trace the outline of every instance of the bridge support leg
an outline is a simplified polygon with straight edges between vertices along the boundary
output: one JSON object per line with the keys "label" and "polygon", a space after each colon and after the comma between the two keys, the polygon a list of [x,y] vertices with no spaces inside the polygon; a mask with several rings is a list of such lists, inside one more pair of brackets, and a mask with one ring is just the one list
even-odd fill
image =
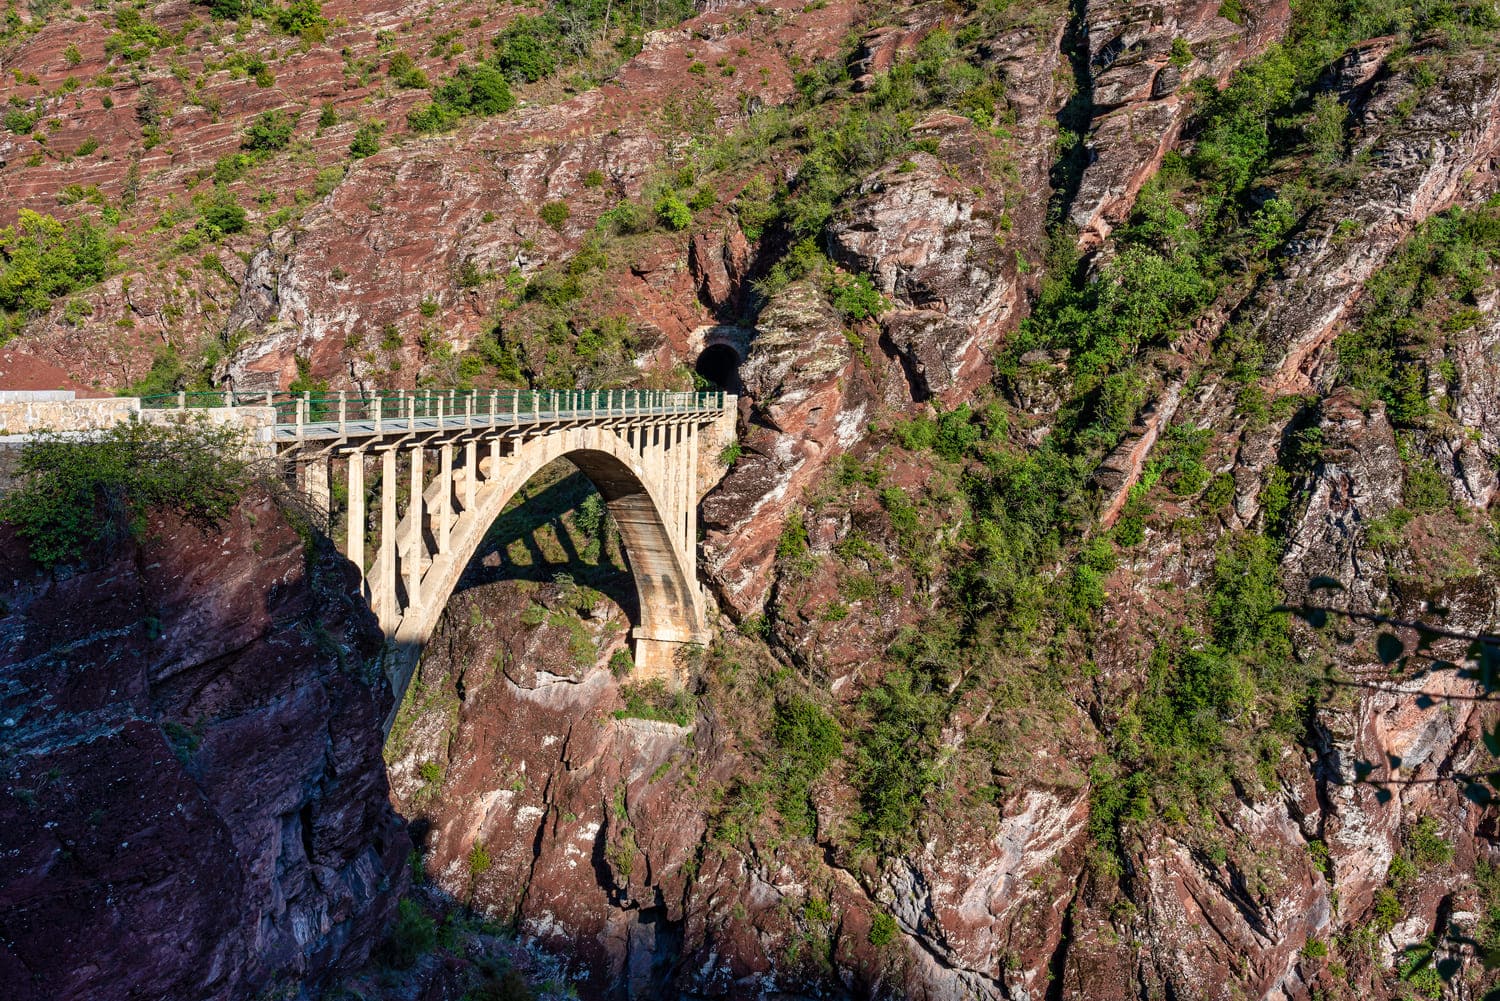
{"label": "bridge support leg", "polygon": [[363,577],[365,568],[364,561],[365,498],[364,493],[364,452],[356,451],[348,456],[347,487],[346,557],[356,565]]}
{"label": "bridge support leg", "polygon": [[388,636],[393,634],[396,620],[396,509],[397,457],[395,449],[388,449],[382,454],[380,551],[377,561],[380,571],[379,582],[371,588],[376,600],[376,613],[381,626]]}
{"label": "bridge support leg", "polygon": [[475,492],[478,475],[477,456],[477,443],[472,439],[465,443],[465,467],[467,474],[465,481],[463,504],[465,511],[472,511],[475,507]]}
{"label": "bridge support leg", "polygon": [[300,465],[304,491],[313,508],[315,525],[321,533],[329,530],[331,519],[331,497],[329,459],[325,456],[320,456]]}
{"label": "bridge support leg", "polygon": [[643,627],[637,627],[632,634],[635,641],[634,658],[635,666],[630,680],[637,681],[663,680],[671,689],[680,689],[685,681],[685,672],[678,660],[693,646],[706,646],[711,638],[707,632],[665,630],[657,629],[649,632]]}
{"label": "bridge support leg", "polygon": [[438,516],[437,550],[438,554],[446,554],[450,547],[450,530],[452,519],[453,495],[453,445],[446,443],[440,446],[440,467],[437,518]]}
{"label": "bridge support leg", "polygon": [[425,548],[424,533],[424,522],[425,518],[424,503],[423,448],[419,446],[411,449],[411,490],[408,517],[410,525],[410,537],[408,547],[409,568],[407,575],[408,606],[413,609],[421,607],[420,590],[422,563]]}
{"label": "bridge support leg", "polygon": [[698,500],[696,484],[698,461],[698,435],[695,425],[689,425],[687,429],[687,455],[682,472],[684,496],[684,545],[689,555],[694,558],[690,561],[693,566],[697,566],[696,553],[697,542],[696,533],[696,512]]}

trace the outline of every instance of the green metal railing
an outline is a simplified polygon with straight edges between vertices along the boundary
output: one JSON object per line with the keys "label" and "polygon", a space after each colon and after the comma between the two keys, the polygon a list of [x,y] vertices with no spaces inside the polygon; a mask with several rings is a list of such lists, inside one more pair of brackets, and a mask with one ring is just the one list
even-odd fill
{"label": "green metal railing", "polygon": [[409,427],[409,421],[437,419],[459,427],[468,422],[486,426],[547,420],[600,419],[638,415],[720,412],[727,405],[725,392],[693,393],[650,390],[395,390],[370,393],[248,393],[240,392],[182,393],[143,397],[140,405],[146,409],[179,409],[233,407],[269,407],[275,411],[277,428],[293,428],[308,425],[374,424],[376,432],[387,422]]}

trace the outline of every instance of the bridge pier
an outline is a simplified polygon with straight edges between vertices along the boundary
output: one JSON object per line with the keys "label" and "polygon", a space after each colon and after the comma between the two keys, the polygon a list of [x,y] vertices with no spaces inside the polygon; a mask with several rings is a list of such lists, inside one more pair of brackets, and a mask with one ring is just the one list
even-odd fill
{"label": "bridge pier", "polygon": [[676,630],[659,626],[649,631],[642,627],[632,629],[634,670],[631,681],[663,680],[673,687],[680,687],[682,671],[679,659],[689,648],[707,646],[712,637],[708,630]]}
{"label": "bridge pier", "polygon": [[381,529],[380,548],[376,563],[379,570],[378,578],[370,583],[370,589],[375,605],[375,610],[379,624],[388,637],[394,635],[397,623],[396,570],[396,501],[397,457],[396,450],[393,445],[382,452],[381,501]]}
{"label": "bridge pier", "polygon": [[[366,571],[364,545],[365,518],[364,453],[361,449],[350,454],[347,461],[347,485],[346,556],[355,564],[363,581]],[[366,595],[368,599],[368,588],[364,587]]]}
{"label": "bridge pier", "polygon": [[326,455],[321,455],[298,465],[301,471],[302,489],[312,508],[315,522],[318,529],[325,532],[329,529],[331,521],[331,495],[330,462]]}

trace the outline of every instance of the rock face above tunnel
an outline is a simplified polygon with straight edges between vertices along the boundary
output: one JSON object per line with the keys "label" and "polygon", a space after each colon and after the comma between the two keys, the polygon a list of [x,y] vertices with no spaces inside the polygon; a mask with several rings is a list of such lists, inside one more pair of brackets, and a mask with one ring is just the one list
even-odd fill
{"label": "rock face above tunnel", "polygon": [[43,574],[30,564],[12,532],[0,536],[0,559],[12,580],[0,596],[0,678],[4,681],[0,748],[8,794],[0,800],[6,864],[0,883],[0,978],[16,1001],[92,998],[230,999],[255,996],[277,982],[300,980],[315,985],[332,972],[363,961],[393,909],[408,848],[404,827],[387,803],[380,724],[390,702],[387,687],[366,665],[378,651],[381,637],[359,599],[353,566],[328,551],[307,558],[302,541],[268,495],[248,497],[222,527],[209,533],[171,518],[152,518],[142,544],[72,573]]}

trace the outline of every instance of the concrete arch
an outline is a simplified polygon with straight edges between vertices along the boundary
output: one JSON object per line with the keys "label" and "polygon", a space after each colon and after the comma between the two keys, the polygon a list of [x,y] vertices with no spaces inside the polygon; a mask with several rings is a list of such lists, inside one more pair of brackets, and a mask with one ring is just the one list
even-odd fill
{"label": "concrete arch", "polygon": [[[424,525],[424,541],[415,555],[410,511],[396,527],[396,539],[405,540],[396,579],[405,585],[414,566],[431,559],[420,571],[415,603],[408,586],[401,586],[395,603],[400,612],[393,631],[395,662],[388,670],[398,695],[402,695],[422,649],[429,640],[462,573],[494,523],[520,488],[545,466],[559,458],[567,458],[594,483],[619,528],[639,598],[640,620],[633,630],[637,671],[641,677],[670,677],[677,651],[685,644],[707,642],[706,612],[694,562],[696,492],[689,473],[696,460],[696,436],[670,424],[624,426],[578,426],[531,437],[496,440],[483,458],[472,445],[463,465],[423,490],[424,522],[447,504],[459,513],[449,521],[444,546],[430,525]],[[469,476],[475,477],[471,506],[466,506]],[[372,582],[382,579],[378,564],[369,574]],[[382,597],[372,589],[372,603],[379,610]]]}

